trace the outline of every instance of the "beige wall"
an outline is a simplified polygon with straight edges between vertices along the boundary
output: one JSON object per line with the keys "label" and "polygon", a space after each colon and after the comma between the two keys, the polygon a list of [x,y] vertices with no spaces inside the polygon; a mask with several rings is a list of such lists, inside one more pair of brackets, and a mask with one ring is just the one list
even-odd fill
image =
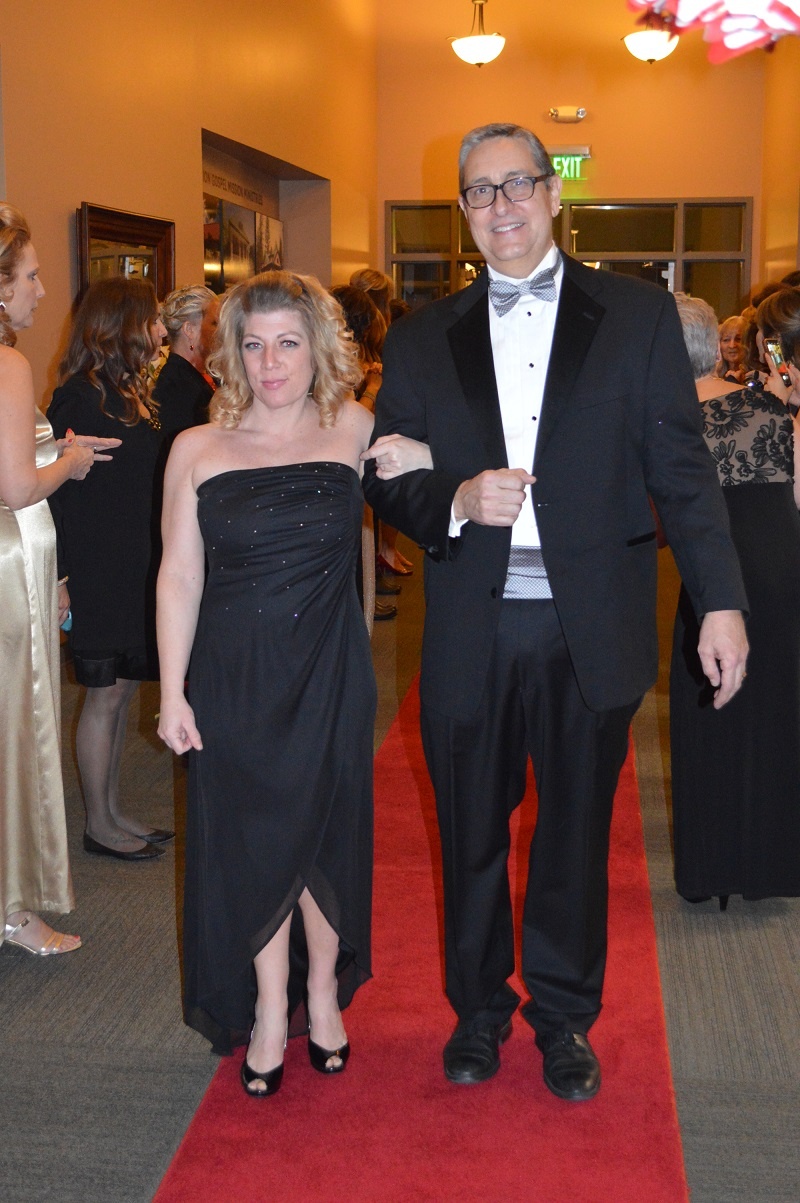
{"label": "beige wall", "polygon": [[376,106],[374,0],[294,0],[290,3],[257,3],[252,0],[194,0],[189,7],[128,0],[33,0],[5,6],[0,31],[7,196],[29,216],[48,294],[38,311],[35,329],[22,335],[19,345],[34,364],[37,396],[49,395],[76,288],[74,210],[84,201],[175,220],[177,282],[197,279],[202,272],[202,175],[201,128],[206,128],[331,179],[332,276],[341,281],[356,263],[367,261],[376,238],[375,176]]}

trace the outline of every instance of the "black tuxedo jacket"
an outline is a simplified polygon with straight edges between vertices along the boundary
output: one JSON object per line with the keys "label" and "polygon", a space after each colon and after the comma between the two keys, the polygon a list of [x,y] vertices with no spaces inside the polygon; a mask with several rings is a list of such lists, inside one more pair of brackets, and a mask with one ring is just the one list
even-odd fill
{"label": "black tuxedo jacket", "polygon": [[590,269],[564,255],[564,273],[533,465],[508,464],[491,352],[487,273],[466,289],[393,324],[385,344],[383,384],[378,394],[375,435],[400,432],[429,443],[435,468],[381,483],[369,462],[364,483],[367,499],[378,515],[426,548],[425,587],[427,610],[423,642],[421,692],[425,705],[461,721],[469,721],[480,706],[507,573],[511,529],[466,523],[458,540],[448,538],[451,501],[459,484],[486,469],[525,467],[537,477],[531,492],[552,593],[582,695],[590,709],[603,710],[631,703],[648,689],[657,676],[656,595],[656,533],[647,494],[653,498],[696,611],[746,608],[746,598],[716,471],[703,439],[700,410],[673,297],[666,291],[640,281]]}

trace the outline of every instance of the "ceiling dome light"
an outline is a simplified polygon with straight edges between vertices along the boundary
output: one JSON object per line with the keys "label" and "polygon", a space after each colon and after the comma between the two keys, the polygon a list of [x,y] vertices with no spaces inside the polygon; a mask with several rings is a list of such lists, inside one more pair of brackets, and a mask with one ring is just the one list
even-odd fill
{"label": "ceiling dome light", "polygon": [[449,39],[452,47],[457,56],[465,62],[479,67],[496,59],[504,48],[505,38],[496,33],[486,35],[483,19],[483,8],[488,0],[472,0],[474,6],[472,28],[469,36]]}
{"label": "ceiling dome light", "polygon": [[679,38],[675,35],[663,29],[645,29],[626,35],[623,40],[629,52],[636,58],[642,61],[651,63],[662,60],[672,53],[678,44]]}

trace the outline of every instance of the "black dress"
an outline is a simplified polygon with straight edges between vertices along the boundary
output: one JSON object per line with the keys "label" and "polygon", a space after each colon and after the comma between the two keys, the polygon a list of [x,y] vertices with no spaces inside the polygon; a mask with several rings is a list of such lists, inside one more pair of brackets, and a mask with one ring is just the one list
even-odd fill
{"label": "black dress", "polygon": [[47,413],[57,439],[64,437],[69,427],[78,434],[122,439],[121,446],[110,452],[114,461],[97,463],[84,481],[68,481],[49,499],[59,539],[59,573],[68,573],[73,625],[69,639],[78,682],[90,686],[112,686],[116,677],[135,680],[158,680],[158,664],[155,633],[155,586],[160,556],[158,486],[155,472],[162,441],[162,434],[143,418],[131,427],[123,422],[124,402],[118,394],[107,389],[104,414],[100,408],[100,392],[81,374],[56,389]]}
{"label": "black dress", "polygon": [[209,565],[189,671],[189,694],[204,750],[190,753],[184,918],[185,1018],[223,1054],[250,1037],[256,992],[253,959],[293,910],[289,999],[293,1033],[305,1029],[304,989],[308,962],[297,900],[306,886],[340,938],[339,1004],[346,1007],[358,985],[369,977],[372,855],[372,747],[376,694],[368,638],[355,587],[355,563],[360,541],[363,497],[356,472],[341,463],[319,463],[230,471],[207,480],[198,490],[198,514]]}
{"label": "black dress", "polygon": [[793,496],[792,423],[784,406],[768,392],[745,389],[703,403],[705,435],[715,460],[729,512],[732,535],[738,551],[750,607],[747,629],[750,649],[746,678],[739,693],[718,712],[711,707],[712,691],[702,673],[697,652],[698,625],[686,593],[682,590],[675,624],[670,691],[675,872],[677,891],[688,900],[741,893],[746,899],[800,895],[800,523]]}
{"label": "black dress", "polygon": [[158,404],[158,415],[164,435],[169,443],[181,431],[208,421],[208,406],[214,390],[202,374],[184,357],[172,351],[160,372],[153,390],[153,398]]}

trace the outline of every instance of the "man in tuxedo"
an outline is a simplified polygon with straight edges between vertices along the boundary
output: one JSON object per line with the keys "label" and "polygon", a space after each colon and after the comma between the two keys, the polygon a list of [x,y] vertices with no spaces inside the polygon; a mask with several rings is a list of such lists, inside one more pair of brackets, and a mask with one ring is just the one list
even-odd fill
{"label": "man in tuxedo", "polygon": [[460,157],[460,204],[488,268],[471,286],[393,324],[385,348],[383,384],[378,397],[376,436],[398,432],[429,443],[434,468],[381,480],[381,453],[367,468],[364,491],[377,514],[425,547],[426,612],[421,679],[423,746],[436,795],[444,871],[446,991],[459,1021],[444,1050],[444,1073],[453,1082],[470,1085],[493,1076],[519,997],[507,982],[514,969],[514,938],[508,880],[509,816],[524,794],[527,757],[533,762],[539,801],[523,912],[522,975],[531,999],[522,1009],[542,1053],[545,1085],[562,1099],[588,1100],[600,1089],[600,1067],[586,1035],[599,1014],[606,955],[608,839],[613,797],[626,752],[630,720],[657,674],[655,526],[648,498],[653,498],[702,626],[698,651],[720,707],[740,688],[748,654],[742,612],[747,603],[714,466],[702,439],[699,406],[673,299],[666,291],[637,280],[590,269],[559,252],[551,238],[562,186],[544,147],[530,131],[510,124],[476,128],[463,139]]}

